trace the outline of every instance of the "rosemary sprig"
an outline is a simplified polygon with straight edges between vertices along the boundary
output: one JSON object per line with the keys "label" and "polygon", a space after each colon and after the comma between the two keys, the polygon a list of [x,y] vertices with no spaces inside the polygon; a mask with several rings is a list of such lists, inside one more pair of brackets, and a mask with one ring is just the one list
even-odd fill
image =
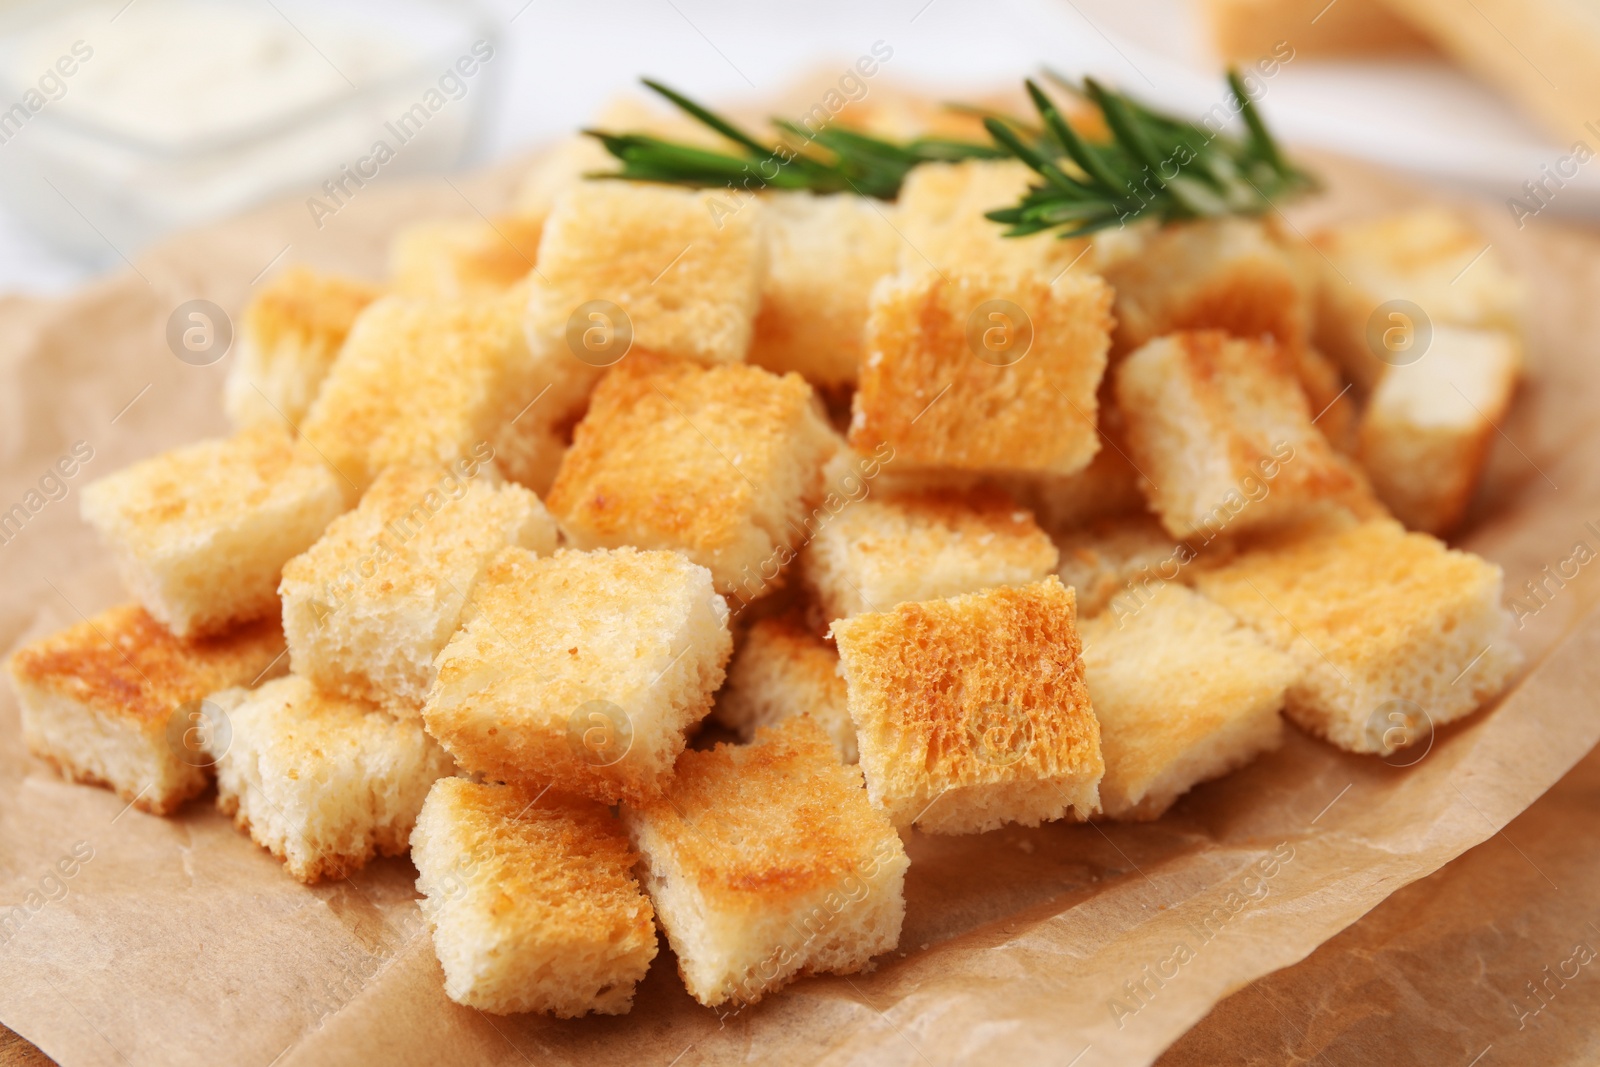
{"label": "rosemary sprig", "polygon": [[[989,116],[984,123],[997,144],[1032,168],[1044,181],[1030,189],[1016,205],[988,212],[986,218],[1007,225],[1006,236],[1022,236],[1059,228],[1061,238],[1084,235],[1146,216],[1165,222],[1188,218],[1265,214],[1278,200],[1316,188],[1315,178],[1287,161],[1252,104],[1236,71],[1229,70],[1228,83],[1246,130],[1239,138],[1153,110],[1088,78],[1081,90],[1062,81],[1065,88],[1080,93],[1100,110],[1111,136],[1108,143],[1090,143],[1064,120],[1054,102],[1030,79],[1025,85],[1049,137],[1028,142],[1017,134],[1017,124]],[[1061,148],[1060,156],[1047,151],[1053,143]]]}
{"label": "rosemary sprig", "polygon": [[803,189],[826,193],[847,192],[888,200],[895,198],[908,171],[921,163],[1004,157],[1008,151],[995,145],[929,136],[899,143],[842,126],[823,126],[815,131],[787,119],[771,120],[778,137],[769,145],[725,118],[658,82],[643,78],[643,83],[729,142],[727,151],[688,145],[643,133],[611,133],[590,128],[582,132],[597,139],[623,164],[621,170],[592,176],[708,187]]}

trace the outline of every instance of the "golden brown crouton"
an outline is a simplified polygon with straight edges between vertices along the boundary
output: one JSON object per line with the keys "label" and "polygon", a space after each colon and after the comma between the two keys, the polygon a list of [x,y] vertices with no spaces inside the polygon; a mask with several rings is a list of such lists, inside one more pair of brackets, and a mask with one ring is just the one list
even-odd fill
{"label": "golden brown crouton", "polygon": [[837,441],[819,412],[810,387],[797,375],[778,376],[751,366],[706,367],[638,354],[619,364],[596,390],[546,501],[571,541],[580,547],[677,548],[713,572],[719,589],[751,600],[767,592],[804,534],[803,519],[821,492],[821,468]]}
{"label": "golden brown crouton", "polygon": [[293,877],[308,884],[352,874],[376,855],[405,855],[416,816],[434,780],[455,773],[454,763],[416,720],[400,721],[372,705],[319,690],[309,679],[292,675],[266,683],[256,690],[228,689],[210,697],[228,723],[227,737],[213,731],[207,749],[216,766],[219,811],[234,818],[236,826],[279,859]]}
{"label": "golden brown crouton", "polygon": [[225,385],[225,407],[236,427],[262,422],[289,428],[297,426],[309,408],[358,314],[382,292],[366,282],[316,272],[304,266],[292,266],[268,282],[257,293],[243,313],[237,351]]}
{"label": "golden brown crouton", "polygon": [[116,607],[16,651],[7,665],[20,704],[23,736],[29,750],[75,781],[107,786],[132,805],[156,814],[169,814],[206,787],[208,768],[214,763],[204,747],[208,734],[227,727],[202,699],[226,687],[255,684],[261,676],[286,666],[282,633],[276,618],[262,619],[220,637],[180,641],[138,605]]}
{"label": "golden brown crouton", "polygon": [[838,653],[791,614],[760,619],[748,629],[728,668],[727,683],[719,695],[713,715],[748,742],[758,729],[775,725],[795,715],[809,715],[828,735],[845,763],[857,762],[856,732],[848,711],[846,686],[838,671]]}
{"label": "golden brown crouton", "polygon": [[319,541],[284,567],[281,587],[284,623],[293,670],[334,693],[378,704],[393,714],[416,717],[434,677],[434,658],[456,632],[470,592],[491,559],[509,543],[548,555],[557,546],[556,526],[536,496],[521,486],[501,484],[491,465],[468,459],[448,468],[429,464],[393,466],[380,475],[355,509],[334,521]]}
{"label": "golden brown crouton", "polygon": [[1520,344],[1506,332],[1435,326],[1429,351],[1418,362],[1389,368],[1372,393],[1360,425],[1360,458],[1383,502],[1409,527],[1443,536],[1458,526],[1472,497],[1497,426],[1509,408],[1521,361]]}
{"label": "golden brown crouton", "polygon": [[895,205],[894,220],[902,239],[899,255],[900,271],[910,274],[952,271],[1039,274],[1048,282],[1068,270],[1088,246],[1084,239],[1063,240],[1049,231],[1025,237],[1004,237],[1004,227],[985,217],[986,212],[1016,204],[1038,178],[1027,165],[1017,160],[969,160],[955,163],[928,163],[913,168],[906,177]]}
{"label": "golden brown crouton", "polygon": [[624,806],[624,820],[646,866],[645,879],[690,994],[707,1006],[751,1003],[806,973],[854,973],[866,968],[872,956],[896,947],[904,914],[903,880],[909,861],[893,826],[867,799],[859,769],[842,765],[827,737],[811,719],[801,716],[759,733],[755,744],[684,753],[667,793],[656,802]]}
{"label": "golden brown crouton", "polygon": [[346,506],[340,479],[313,453],[297,447],[286,429],[262,422],[227,438],[202,441],[147,459],[88,485],[81,496],[80,511],[111,551],[125,587],[155,617],[181,637],[223,632],[238,623],[279,613],[277,587],[283,565],[314,542]]}
{"label": "golden brown crouton", "polygon": [[637,859],[618,821],[601,804],[504,785],[477,784],[462,778],[440,778],[429,793],[410,839],[423,911],[433,928],[434,946],[445,975],[445,992],[454,1002],[495,1014],[542,1011],[566,1019],[589,1013],[624,1014],[631,1008],[634,991],[659,949],[651,903],[631,873]]}
{"label": "golden brown crouton", "polygon": [[1111,291],[1096,277],[1064,273],[1052,285],[1044,275],[1003,275],[951,271],[885,279],[874,291],[866,336],[867,357],[862,366],[849,437],[853,449],[867,454],[884,441],[893,447],[898,463],[972,470],[1033,470],[1070,474],[1085,468],[1099,448],[1096,391],[1106,367]]}
{"label": "golden brown crouton", "polygon": [[768,264],[748,360],[777,373],[796,371],[816,385],[830,387],[854,384],[863,354],[862,337],[873,287],[881,277],[894,273],[902,241],[885,214],[889,210],[866,198],[850,195],[816,196],[806,192],[774,193],[764,202]]}
{"label": "golden brown crouton", "polygon": [[1169,583],[1159,586],[1137,610],[1122,614],[1108,612],[1082,624],[1086,684],[1100,728],[1105,771],[1099,790],[1105,814],[1114,819],[1148,820],[1157,818],[1181,795],[1198,783],[1226,774],[1281,744],[1281,710],[1287,688],[1299,677],[1299,666],[1218,605],[1181,586]]}
{"label": "golden brown crouton", "polygon": [[625,548],[587,553],[565,550],[541,558],[520,547],[507,547],[491,563],[472,592],[464,624],[436,660],[437,677],[423,710],[427,727],[467,771],[494,779],[544,785],[609,802],[658,795],[685,743],[686,731],[707,715],[731,651],[726,605],[714,591],[709,572],[678,553]]}
{"label": "golden brown crouton", "polygon": [[[1287,62],[1299,56],[1350,56],[1371,57],[1410,53],[1432,53],[1438,50],[1430,37],[1400,14],[1400,9],[1379,0],[1344,0],[1335,7],[1324,0],[1206,0],[1200,6],[1209,24],[1210,36],[1218,54],[1226,60],[1246,63],[1272,57]],[[1279,67],[1269,58],[1270,66],[1258,69],[1269,78]]]}
{"label": "golden brown crouton", "polygon": [[[1136,610],[1165,582],[1186,583],[1193,579],[1187,567],[1198,558],[1198,551],[1187,542],[1170,536],[1153,516],[1142,514],[1097,520],[1060,536],[1060,562],[1057,573],[1064,584],[1076,590],[1079,618],[1091,618],[1110,608],[1120,615]],[[1229,542],[1219,541],[1205,548],[1210,558],[1217,558],[1227,551]]]}
{"label": "golden brown crouton", "polygon": [[996,490],[963,493],[940,492],[876,494],[851,505],[816,532],[803,549],[801,561],[807,583],[815,593],[826,619],[843,618],[866,611],[886,611],[904,602],[936,599],[1002,585],[1024,585],[1050,574],[1059,559],[1056,548],[1027,511]]}
{"label": "golden brown crouton", "polygon": [[849,690],[849,705],[870,797],[901,828],[913,824],[931,833],[979,833],[1012,821],[1031,826],[1072,813],[1081,820],[1099,809],[1098,784],[1104,771],[1098,728],[1084,683],[1073,595],[1054,576],[1022,588],[1003,587],[941,600],[904,604],[888,612],[857,615],[832,624]]}
{"label": "golden brown crouton", "polygon": [[1311,422],[1312,414],[1280,351],[1269,341],[1246,341],[1214,330],[1172,334],[1146,345],[1119,365],[1114,374],[1118,403],[1128,424],[1128,444],[1134,464],[1149,478],[1143,487],[1167,531],[1179,538],[1201,535],[1207,542],[1226,529],[1232,532],[1281,524],[1345,505],[1363,493],[1363,483]]}
{"label": "golden brown crouton", "polygon": [[1358,752],[1389,752],[1400,742],[1389,713],[1401,706],[1437,726],[1466,715],[1500,691],[1522,660],[1509,635],[1511,616],[1501,605],[1502,569],[1473,555],[1449,549],[1429,535],[1406,532],[1397,522],[1382,519],[1299,537],[1285,537],[1241,555],[1228,565],[1196,575],[1197,588],[1258,630],[1300,664],[1304,675],[1289,691],[1286,713],[1299,725],[1345,749]]}
{"label": "golden brown crouton", "polygon": [[390,270],[394,292],[406,297],[454,300],[490,297],[501,294],[533,272],[543,223],[543,216],[508,215],[493,219],[452,220],[417,223],[397,233],[390,248]]}

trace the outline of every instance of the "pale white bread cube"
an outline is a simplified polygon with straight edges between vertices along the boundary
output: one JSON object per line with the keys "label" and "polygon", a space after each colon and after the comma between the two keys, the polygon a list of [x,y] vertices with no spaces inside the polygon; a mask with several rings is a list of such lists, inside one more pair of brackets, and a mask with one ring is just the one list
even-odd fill
{"label": "pale white bread cube", "polygon": [[1104,813],[1112,819],[1149,820],[1159,817],[1177,798],[1198,783],[1225,775],[1282,743],[1281,711],[1287,689],[1301,674],[1296,663],[1218,605],[1180,585],[1165,582],[1137,610],[1124,614],[1105,613],[1082,624],[1086,684],[1100,728],[1105,771],[1099,790]]}
{"label": "pale white bread cube", "polygon": [[434,947],[445,974],[445,992],[453,1002],[494,1014],[541,1012],[567,1019],[587,1014],[623,1014],[631,1009],[635,986],[645,975],[659,948],[651,903],[632,873],[637,859],[618,820],[601,805],[557,793],[473,782],[463,778],[439,778],[428,795],[410,838],[422,908],[432,927]]}
{"label": "pale white bread cube", "polygon": [[236,428],[262,422],[294,428],[302,421],[358,314],[382,293],[380,289],[363,281],[322,273],[303,266],[292,266],[265,283],[248,304],[241,319],[234,357],[225,383],[224,400],[227,413]]}
{"label": "pale white bread cube", "polygon": [[430,464],[398,465],[385,469],[353,510],[333,522],[320,540],[285,566],[281,586],[284,626],[294,672],[337,694],[378,704],[395,715],[417,717],[435,676],[434,659],[456,633],[471,590],[499,549],[514,544],[545,555],[556,549],[557,533],[554,522],[531,490],[500,482],[491,463],[475,458],[446,467]]}
{"label": "pale white bread cube", "polygon": [[[1064,585],[1076,589],[1079,618],[1091,618],[1109,610],[1120,617],[1139,609],[1160,586],[1168,582],[1189,583],[1200,552],[1192,545],[1167,533],[1153,516],[1142,514],[1097,520],[1059,537],[1060,562],[1057,573]],[[1219,540],[1205,547],[1207,564],[1221,561],[1231,549],[1231,542]]]}
{"label": "pale white bread cube", "polygon": [[212,761],[202,744],[219,723],[202,701],[216,690],[254,683],[286,666],[282,634],[276,618],[264,618],[217,637],[188,640],[176,638],[138,605],[124,605],[101,613],[60,632],[22,646],[8,660],[9,675],[20,706],[23,739],[29,750],[73,781],[106,786],[130,804],[150,813],[169,814],[206,788]]}
{"label": "pale white bread cube", "polygon": [[1175,333],[1149,343],[1119,364],[1115,372],[1116,399],[1127,424],[1127,441],[1133,464],[1146,476],[1141,485],[1165,528],[1175,537],[1202,536],[1207,542],[1224,531],[1234,533],[1302,520],[1333,509],[1364,510],[1372,507],[1370,490],[1354,465],[1334,449],[1311,421],[1314,416],[1283,354],[1270,340],[1244,340],[1211,330]]}
{"label": "pale white bread cube", "polygon": [[921,164],[907,174],[895,204],[894,222],[902,238],[899,253],[899,271],[909,274],[937,273],[950,270],[1039,273],[1048,281],[1077,265],[1084,275],[1092,274],[1084,253],[1089,243],[1082,239],[1062,239],[1050,231],[1023,237],[1004,237],[1006,227],[985,217],[988,211],[1016,205],[1039,176],[1020,160],[1005,159]]}
{"label": "pale white bread cube", "polygon": [[1053,277],[1045,272],[998,273],[951,268],[883,279],[874,290],[865,335],[866,354],[855,395],[848,441],[858,453],[869,454],[886,442],[903,465],[977,471],[1039,471],[1070,475],[1086,467],[1102,444],[1096,429],[1099,385],[1105,370],[1109,340],[1111,291],[1098,277],[1068,271]]}
{"label": "pale white bread cube", "polygon": [[864,352],[862,342],[872,288],[880,278],[894,273],[902,241],[887,213],[893,209],[866,198],[852,195],[817,196],[807,192],[774,192],[764,199],[767,268],[748,361],[778,373],[795,371],[822,388],[854,384]]}
{"label": "pale white bread cube", "polygon": [[390,243],[389,266],[393,291],[405,297],[456,300],[499,296],[529,275],[534,267],[544,219],[541,215],[510,214],[491,219],[483,218],[432,221],[413,224],[400,231]]}
{"label": "pale white bread cube", "polygon": [[[1501,329],[1520,336],[1525,290],[1500,252],[1464,219],[1448,209],[1429,207],[1330,227],[1313,235],[1313,242],[1324,256],[1315,336],[1319,347],[1342,363],[1347,374],[1362,388],[1372,389],[1392,365],[1411,359],[1411,348],[1425,324]],[[1384,313],[1379,309],[1393,301],[1405,301],[1421,311],[1421,318],[1403,306]]]}
{"label": "pale white bread cube", "polygon": [[216,763],[218,809],[282,862],[290,875],[307,884],[353,874],[376,855],[397,856],[406,853],[414,821],[434,781],[455,773],[454,763],[417,721],[394,718],[375,706],[318,689],[309,679],[291,674],[251,690],[227,689],[210,696],[228,727],[211,733],[207,750]]}
{"label": "pale white bread cube", "polygon": [[724,678],[732,643],[726,603],[715,592],[710,573],[677,552],[622,549],[582,552],[564,549],[542,558],[520,547],[507,547],[490,564],[473,591],[463,626],[436,659],[437,677],[423,710],[427,727],[467,771],[492,779],[548,786],[608,803],[659,795],[685,743],[687,731],[705,717]]}
{"label": "pale white bread cube", "polygon": [[262,422],[224,439],[206,440],[146,459],[84,487],[79,509],[111,552],[124,586],[157,619],[181,637],[219,633],[239,623],[279,613],[278,585],[283,565],[317,540],[331,521],[346,509],[345,486],[314,452],[298,447],[286,429]]}
{"label": "pale white bread cube", "polygon": [[1298,662],[1304,673],[1288,691],[1286,714],[1301,727],[1351,752],[1384,753],[1411,739],[1393,728],[1392,712],[1400,711],[1408,721],[1439,726],[1468,715],[1501,691],[1523,660],[1510,635],[1512,616],[1502,605],[1502,569],[1470,553],[1450,549],[1430,535],[1406,532],[1396,521],[1380,519],[1272,539],[1218,568],[1197,574],[1196,588],[1252,626]]}
{"label": "pale white bread cube", "polygon": [[449,463],[472,454],[479,445],[492,444],[498,431],[543,388],[521,332],[522,307],[526,300],[526,285],[517,285],[500,297],[458,301],[414,300],[392,295],[374,302],[358,318],[301,428],[301,438],[341,475],[351,506],[386,466],[410,462]]}
{"label": "pale white bread cube", "polygon": [[748,365],[705,367],[690,362],[635,354],[611,371],[595,392],[546,501],[572,543],[583,548],[627,546],[678,549],[713,573],[719,590],[751,601],[770,591],[804,534],[807,515],[822,493],[822,465],[837,447],[837,438],[824,419],[810,386],[795,373],[781,377]]}
{"label": "pale white bread cube", "polygon": [[901,828],[913,825],[933,834],[981,833],[1011,822],[1032,826],[1069,815],[1081,820],[1099,811],[1098,786],[1103,773],[1099,728],[1085,687],[1072,593],[1053,576],[1024,587],[1002,587],[940,600],[903,604],[885,613],[865,613],[834,622],[831,631],[839,649],[869,797]]}
{"label": "pale white bread cube", "polygon": [[749,742],[757,730],[777,724],[793,716],[808,715],[824,730],[846,764],[858,761],[854,725],[849,715],[845,682],[839,672],[839,656],[834,649],[805,626],[802,619],[793,614],[763,618],[750,625],[729,664],[726,684],[718,695],[713,714],[718,721],[739,733],[742,740]]}
{"label": "pale white bread cube", "polygon": [[905,910],[903,883],[909,860],[892,823],[868,802],[859,768],[843,765],[829,740],[810,717],[800,716],[757,734],[755,744],[684,753],[667,793],[656,801],[623,807],[624,820],[645,864],[645,880],[691,996],[707,1006],[753,1003],[802,974],[860,972],[877,955],[896,947]]}
{"label": "pale white bread cube", "polygon": [[997,490],[981,490],[964,493],[940,492],[875,494],[850,505],[815,533],[800,553],[804,577],[828,621],[868,611],[885,611],[905,602],[937,599],[1001,585],[1025,585],[1049,574],[1059,561],[1057,549],[1028,511]]}
{"label": "pale white bread cube", "polygon": [[1371,394],[1359,427],[1359,456],[1381,501],[1408,527],[1443,536],[1458,526],[1471,500],[1497,428],[1509,409],[1522,361],[1521,347],[1515,336],[1504,331],[1435,326],[1429,350],[1415,363],[1389,368]]}

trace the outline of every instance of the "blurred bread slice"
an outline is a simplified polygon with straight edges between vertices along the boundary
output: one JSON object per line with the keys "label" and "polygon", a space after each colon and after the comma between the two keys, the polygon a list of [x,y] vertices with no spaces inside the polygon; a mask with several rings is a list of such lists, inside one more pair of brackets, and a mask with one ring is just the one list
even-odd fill
{"label": "blurred bread slice", "polygon": [[1084,682],[1073,594],[1053,576],[1027,586],[997,588],[940,600],[903,604],[887,612],[859,614],[833,623],[831,632],[839,648],[868,796],[901,828],[914,825],[930,833],[956,834],[984,832],[1010,822],[1031,826],[1071,814],[1080,821],[1099,810],[1098,784],[1104,771],[1098,727]]}
{"label": "blurred bread slice", "polygon": [[658,949],[653,907],[632,873],[637,859],[617,819],[599,804],[557,794],[449,777],[435,782],[422,807],[410,840],[421,906],[432,927],[435,950],[444,972],[446,994],[453,1002],[494,1014],[541,1012],[568,1019],[589,1013],[625,1014]]}
{"label": "blurred bread slice", "polygon": [[1257,69],[1268,77],[1276,75],[1276,61],[1287,63],[1300,56],[1352,56],[1427,53],[1437,50],[1431,35],[1425,32],[1420,21],[1406,18],[1401,4],[1384,0],[1222,0],[1201,0],[1200,5],[1213,45],[1222,59],[1233,62],[1265,61],[1275,66]]}
{"label": "blurred bread slice", "polygon": [[1281,714],[1287,689],[1301,673],[1296,663],[1214,603],[1176,583],[1164,583],[1134,611],[1106,614],[1082,624],[1086,684],[1100,726],[1105,775],[1099,787],[1104,814],[1113,819],[1149,821],[1160,816],[1177,798],[1197,784],[1224,775],[1281,744]]}
{"label": "blurred bread slice", "polygon": [[300,447],[282,426],[261,423],[223,439],[204,440],[142,461],[85,486],[79,508],[112,554],[124,586],[153,616],[181,637],[224,632],[235,624],[279,613],[278,584],[284,563],[313,544],[332,520],[345,510],[345,486],[313,451]]}
{"label": "blurred bread slice", "polygon": [[543,217],[512,214],[489,219],[447,220],[418,223],[399,231],[390,244],[389,266],[393,291],[405,297],[456,300],[498,296],[530,274],[534,268],[543,222]]}
{"label": "blurred bread slice", "polygon": [[855,729],[849,715],[845,682],[839,673],[839,654],[791,614],[760,619],[749,627],[729,664],[726,684],[719,694],[713,713],[717,720],[737,732],[748,743],[757,731],[801,714],[811,717],[830,738],[845,764],[857,762]]}
{"label": "blurred bread slice", "polygon": [[262,677],[286,668],[282,634],[276,617],[262,619],[215,638],[180,640],[137,605],[124,604],[18,649],[8,660],[9,675],[20,705],[23,738],[29,750],[75,781],[107,786],[130,804],[154,814],[168,814],[205,789],[213,760],[203,746],[208,735],[225,728],[205,698],[220,689],[255,684]]}
{"label": "blurred bread slice", "polygon": [[417,717],[435,675],[433,660],[455,633],[473,587],[493,556],[510,544],[548,555],[558,540],[554,522],[531,490],[500,482],[491,463],[462,460],[450,468],[430,464],[398,465],[386,469],[362,498],[358,507],[333,522],[318,542],[285,565],[281,587],[285,631],[293,670],[334,693],[378,704],[395,715]]}
{"label": "blurred bread slice", "polygon": [[382,293],[379,288],[362,281],[318,272],[303,266],[291,266],[264,284],[244,310],[235,356],[225,384],[225,409],[236,428],[262,422],[293,430],[299,427],[358,314]]}
{"label": "blurred bread slice", "polygon": [[402,721],[369,704],[319,690],[309,679],[291,674],[252,690],[230,689],[211,695],[229,728],[213,732],[206,750],[215,761],[218,786],[217,806],[257,843],[279,858],[293,877],[308,884],[349,875],[364,866],[374,855],[397,856],[406,853],[413,824],[432,783],[456,771],[452,760],[415,720]]}
{"label": "blurred bread slice", "polygon": [[685,752],[665,795],[654,801],[623,806],[624,821],[644,861],[645,880],[691,996],[706,1006],[753,1003],[802,974],[860,972],[877,955],[896,947],[905,910],[903,883],[909,860],[891,822],[868,802],[859,769],[841,764],[831,743],[814,721],[802,715],[758,734],[754,744]]}

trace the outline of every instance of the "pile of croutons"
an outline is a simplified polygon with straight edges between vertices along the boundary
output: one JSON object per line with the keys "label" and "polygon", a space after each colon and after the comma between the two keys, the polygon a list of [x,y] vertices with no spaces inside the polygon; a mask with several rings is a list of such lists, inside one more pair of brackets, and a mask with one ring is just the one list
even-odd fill
{"label": "pile of croutons", "polygon": [[802,193],[748,195],[582,178],[600,162],[574,147],[532,176],[518,212],[496,220],[418,225],[395,238],[387,286],[289,269],[263,284],[244,313],[225,396],[237,432],[144,460],[85,489],[81,510],[114,555],[132,602],[24,647],[9,662],[29,749],[72,779],[108,786],[143,811],[169,815],[215,782],[218,807],[303,882],[346,876],[377,855],[411,855],[449,997],[488,1012],[625,1013],[665,931],[689,992],[704,1005],[746,1005],[806,973],[859,971],[897,944],[904,913],[905,833],[965,834],[1061,819],[1156,819],[1187,791],[1280,745],[1284,718],[1350,752],[1385,753],[1493,698],[1519,667],[1496,566],[1438,540],[1461,521],[1521,369],[1515,281],[1480,238],[1447,212],[1427,211],[1334,229],[1307,242],[1266,219],[1226,218],[1128,228],[1091,239],[1007,238],[982,213],[1015,200],[1030,178],[1020,163],[977,161],[916,167],[896,203]]}

